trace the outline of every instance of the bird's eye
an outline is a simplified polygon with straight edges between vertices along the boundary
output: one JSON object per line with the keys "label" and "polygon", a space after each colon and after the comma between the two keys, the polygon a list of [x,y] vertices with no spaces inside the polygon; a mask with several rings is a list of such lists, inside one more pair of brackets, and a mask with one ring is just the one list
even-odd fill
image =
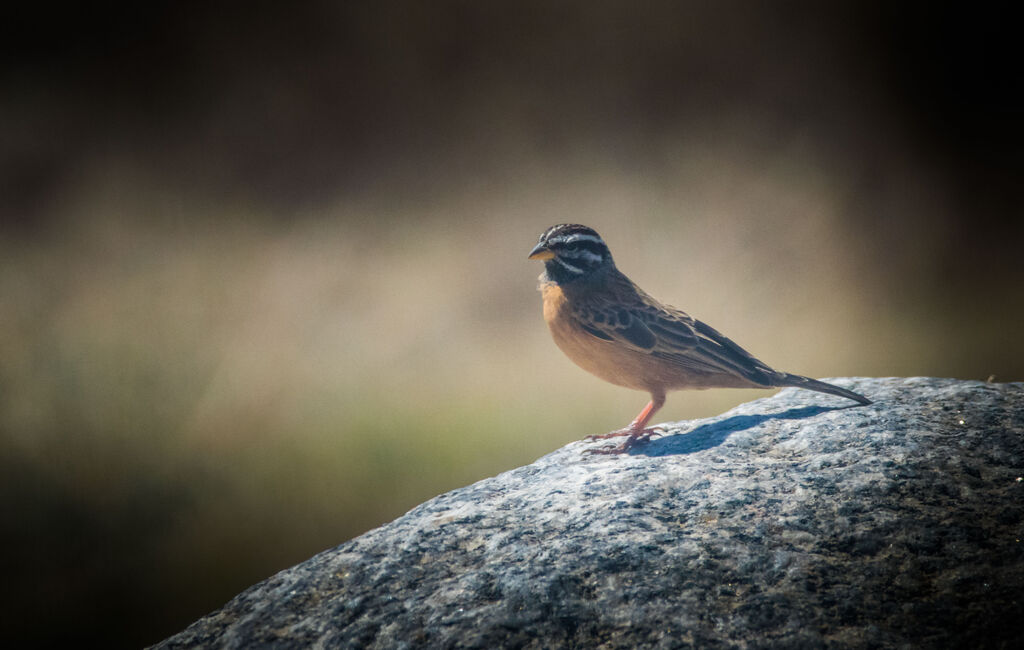
{"label": "bird's eye", "polygon": [[571,251],[575,251],[579,250],[579,244],[575,242],[570,242],[572,243],[569,243],[565,246],[566,250]]}

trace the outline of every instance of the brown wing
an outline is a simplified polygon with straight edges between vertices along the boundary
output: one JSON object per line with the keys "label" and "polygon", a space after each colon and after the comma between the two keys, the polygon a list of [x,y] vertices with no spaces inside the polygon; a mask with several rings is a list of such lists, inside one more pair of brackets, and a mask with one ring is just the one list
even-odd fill
{"label": "brown wing", "polygon": [[638,351],[647,353],[691,371],[712,374],[725,374],[742,377],[757,384],[769,385],[775,372],[732,341],[704,323],[675,308],[663,305],[645,293],[620,273],[611,292],[589,296],[588,300],[577,303],[585,306],[576,308],[574,315],[588,333],[605,340],[614,341]]}
{"label": "brown wing", "polygon": [[652,326],[658,331],[682,326],[695,333],[697,339],[695,347],[683,350],[666,347],[656,348],[653,354],[680,364],[684,366],[696,362],[699,367],[709,367],[717,371],[739,376],[761,385],[770,385],[774,371],[731,340],[706,324],[672,308],[665,308],[665,311],[657,316],[657,325]]}
{"label": "brown wing", "polygon": [[588,333],[604,340],[613,341],[639,352],[652,353],[660,341],[648,326],[639,309],[641,305],[631,300],[624,300],[625,295],[607,294],[591,294],[586,301],[574,301],[573,306],[573,316]]}

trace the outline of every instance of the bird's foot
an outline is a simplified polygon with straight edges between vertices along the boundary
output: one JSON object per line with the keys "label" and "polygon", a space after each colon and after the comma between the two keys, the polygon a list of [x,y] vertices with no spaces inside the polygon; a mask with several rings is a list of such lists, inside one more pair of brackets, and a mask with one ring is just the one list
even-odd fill
{"label": "bird's foot", "polygon": [[653,436],[663,434],[666,430],[661,427],[655,427],[639,429],[631,427],[608,433],[588,436],[583,440],[587,441],[600,440],[616,437],[627,436],[626,440],[619,446],[606,446],[598,448],[587,449],[582,453],[602,455],[616,455],[626,453],[632,449],[645,444],[650,441]]}
{"label": "bird's foot", "polygon": [[587,441],[603,440],[618,437],[632,436],[635,437],[644,434],[649,438],[652,435],[661,435],[667,430],[663,427],[657,426],[640,429],[631,425],[628,427],[603,434],[592,434],[587,436],[582,440]]}

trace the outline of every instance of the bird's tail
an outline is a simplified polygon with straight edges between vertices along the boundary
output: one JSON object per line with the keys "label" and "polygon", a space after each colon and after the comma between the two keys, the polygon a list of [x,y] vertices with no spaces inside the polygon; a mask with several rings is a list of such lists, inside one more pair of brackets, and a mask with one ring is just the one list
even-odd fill
{"label": "bird's tail", "polygon": [[773,386],[780,387],[796,387],[825,393],[843,397],[853,400],[863,405],[867,405],[873,403],[869,399],[855,392],[831,384],[806,377],[787,373],[780,372],[777,377],[773,378]]}

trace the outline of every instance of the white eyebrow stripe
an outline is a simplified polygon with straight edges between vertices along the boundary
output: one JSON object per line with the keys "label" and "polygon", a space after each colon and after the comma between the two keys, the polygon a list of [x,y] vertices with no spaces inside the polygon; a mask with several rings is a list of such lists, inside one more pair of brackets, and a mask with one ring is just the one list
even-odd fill
{"label": "white eyebrow stripe", "polygon": [[553,238],[547,241],[550,244],[567,244],[579,241],[587,241],[603,245],[605,245],[602,239],[593,235],[583,234],[572,234],[570,235],[565,235]]}
{"label": "white eyebrow stripe", "polygon": [[582,257],[591,262],[601,262],[603,258],[601,255],[582,249],[571,253],[563,253],[563,255],[576,258]]}
{"label": "white eyebrow stripe", "polygon": [[604,244],[602,239],[593,235],[578,233],[569,236],[565,239],[566,243],[578,241],[588,241],[596,243]]}

